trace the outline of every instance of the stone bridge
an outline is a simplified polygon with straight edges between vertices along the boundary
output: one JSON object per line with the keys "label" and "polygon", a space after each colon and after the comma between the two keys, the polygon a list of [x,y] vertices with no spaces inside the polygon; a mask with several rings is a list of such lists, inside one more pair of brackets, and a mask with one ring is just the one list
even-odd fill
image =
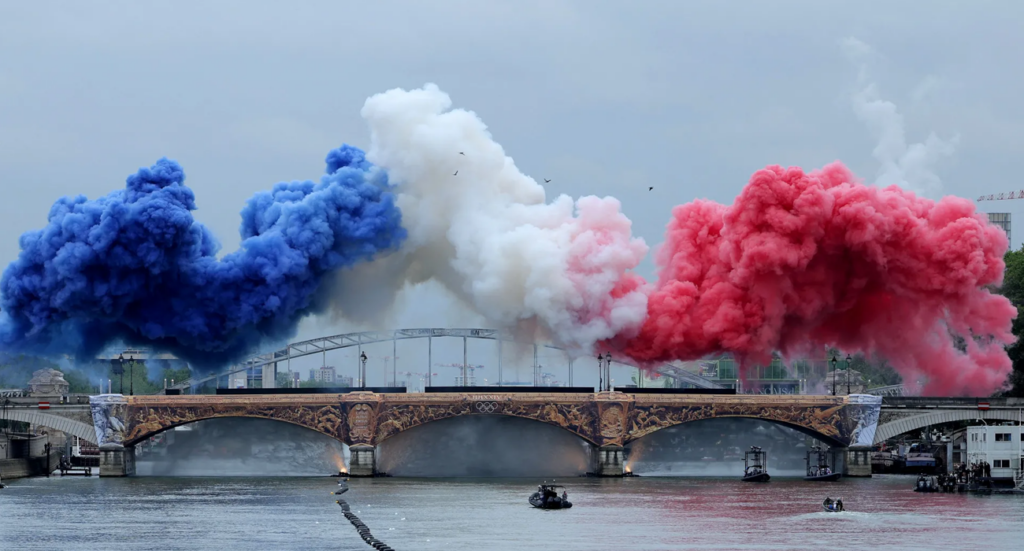
{"label": "stone bridge", "polygon": [[878,427],[874,437],[874,443],[880,443],[905,433],[916,431],[934,425],[964,421],[1002,421],[1019,422],[1024,421],[1024,398],[952,398],[930,397],[884,397]]}
{"label": "stone bridge", "polygon": [[629,394],[618,391],[593,393],[436,393],[380,394],[358,391],[344,394],[194,395],[172,396],[125,396],[113,394],[91,397],[93,418],[101,450],[101,476],[122,476],[134,474],[134,446],[145,439],[176,426],[211,418],[248,417],[278,420],[315,430],[350,446],[351,457],[349,469],[351,476],[371,476],[376,473],[375,449],[378,444],[399,433],[430,422],[468,415],[503,415],[535,420],[565,429],[589,443],[594,451],[594,471],[601,475],[622,476],[624,465],[624,446],[661,429],[685,423],[721,417],[745,417],[779,423],[815,437],[836,448],[849,449],[845,466],[851,475],[870,476],[869,448],[873,442],[881,404],[880,397],[863,395],[843,396],[781,396],[702,394]]}
{"label": "stone bridge", "polygon": [[[94,444],[98,443],[89,404],[48,404],[45,409],[39,407],[39,399],[30,400],[25,398],[17,400],[6,400],[0,399],[0,420],[7,420],[21,422],[56,430],[75,436]],[[88,397],[83,396],[83,401],[87,401]]]}

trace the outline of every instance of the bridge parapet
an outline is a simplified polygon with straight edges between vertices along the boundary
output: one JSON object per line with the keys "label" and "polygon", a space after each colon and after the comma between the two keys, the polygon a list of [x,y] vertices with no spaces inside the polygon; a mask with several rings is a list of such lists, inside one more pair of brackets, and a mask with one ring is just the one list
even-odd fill
{"label": "bridge parapet", "polygon": [[1008,408],[1013,409],[1024,408],[1024,398],[1002,397],[995,398],[981,397],[891,397],[887,396],[882,398],[882,407],[886,409],[891,408],[977,408],[981,406],[991,408]]}

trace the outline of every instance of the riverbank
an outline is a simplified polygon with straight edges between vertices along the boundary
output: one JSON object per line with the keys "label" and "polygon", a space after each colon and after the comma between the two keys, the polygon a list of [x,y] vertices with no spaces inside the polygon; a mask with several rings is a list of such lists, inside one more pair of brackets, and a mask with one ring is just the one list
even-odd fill
{"label": "riverbank", "polygon": [[60,461],[61,453],[59,451],[50,453],[49,462],[45,455],[36,457],[24,458],[0,459],[0,479],[5,481],[15,479],[36,476],[45,476],[49,465],[49,474],[57,471]]}

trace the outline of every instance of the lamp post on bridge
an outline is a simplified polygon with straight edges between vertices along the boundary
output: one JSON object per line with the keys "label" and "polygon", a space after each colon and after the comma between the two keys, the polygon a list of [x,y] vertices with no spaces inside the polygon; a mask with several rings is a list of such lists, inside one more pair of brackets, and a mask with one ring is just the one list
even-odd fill
{"label": "lamp post on bridge", "polygon": [[124,364],[123,354],[119,354],[119,357],[116,359],[111,359],[112,369],[112,373],[119,376],[119,393],[123,394],[123,362]]}
{"label": "lamp post on bridge", "polygon": [[833,371],[833,380],[832,395],[835,396],[836,394],[836,375],[837,365],[838,361],[835,355],[832,356],[831,363]]}
{"label": "lamp post on bridge", "polygon": [[850,378],[850,368],[852,359],[849,353],[846,358],[847,385],[847,393],[848,397],[851,393]]}
{"label": "lamp post on bridge", "polygon": [[366,388],[366,367],[367,357],[365,352],[361,352],[360,356],[361,364],[361,376],[360,374],[361,386],[362,388]]}
{"label": "lamp post on bridge", "polygon": [[130,395],[134,395],[133,388],[134,379],[133,374],[133,369],[135,361],[130,354],[128,359],[128,363],[130,371]]}

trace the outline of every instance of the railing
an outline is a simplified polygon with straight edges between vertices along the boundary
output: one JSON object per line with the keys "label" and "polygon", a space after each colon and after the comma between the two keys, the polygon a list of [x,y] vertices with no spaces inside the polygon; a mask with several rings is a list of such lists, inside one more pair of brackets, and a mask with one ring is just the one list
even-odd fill
{"label": "railing", "polygon": [[898,385],[894,385],[872,388],[863,392],[866,394],[881,396],[904,396],[906,393],[906,389],[904,385],[900,384]]}

